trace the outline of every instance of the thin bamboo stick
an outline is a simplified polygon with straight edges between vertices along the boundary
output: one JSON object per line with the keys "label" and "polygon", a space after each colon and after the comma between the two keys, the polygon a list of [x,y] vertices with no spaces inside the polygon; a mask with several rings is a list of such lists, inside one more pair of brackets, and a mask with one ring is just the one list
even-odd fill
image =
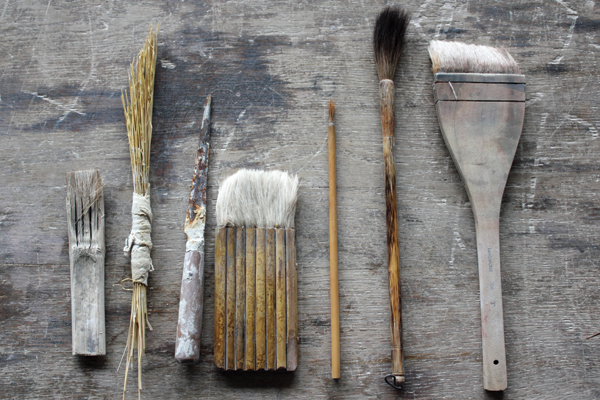
{"label": "thin bamboo stick", "polygon": [[245,353],[246,364],[244,370],[255,370],[255,357],[256,339],[255,328],[256,286],[256,228],[246,228],[246,319],[246,355]]}
{"label": "thin bamboo stick", "polygon": [[298,363],[298,325],[297,302],[297,280],[296,257],[295,232],[294,228],[285,228],[286,242],[286,286],[287,326],[287,361],[286,370],[291,371],[296,370]]}
{"label": "thin bamboo stick", "polygon": [[227,243],[227,228],[223,227],[216,227],[215,254],[215,295],[214,338],[214,361],[216,366],[220,368],[225,368],[226,316],[226,273]]}
{"label": "thin bamboo stick", "polygon": [[335,104],[330,100],[329,108],[328,143],[329,165],[329,229],[330,251],[330,275],[331,327],[331,357],[332,379],[340,379],[340,338],[339,315],[339,293],[338,260],[337,225],[337,204],[336,181],[336,158],[335,127],[334,122]]}
{"label": "thin bamboo stick", "polygon": [[276,357],[277,359],[276,368],[286,368],[287,363],[286,358],[287,347],[286,344],[287,339],[286,330],[286,289],[285,238],[285,229],[281,228],[275,229],[276,237],[275,247],[276,249],[276,336],[277,340]]}
{"label": "thin bamboo stick", "polygon": [[265,333],[266,325],[266,280],[265,271],[266,267],[265,260],[265,241],[266,237],[264,228],[257,228],[256,231],[256,369],[266,369],[267,365],[266,348],[266,337]]}
{"label": "thin bamboo stick", "polygon": [[266,309],[267,319],[266,324],[267,346],[267,368],[270,370],[276,370],[276,362],[275,358],[276,354],[276,333],[275,310],[276,301],[275,300],[275,277],[276,273],[275,262],[275,229],[269,228],[266,231]]}
{"label": "thin bamboo stick", "polygon": [[236,230],[236,247],[235,270],[235,289],[236,293],[235,298],[236,305],[235,314],[235,369],[243,370],[245,365],[244,337],[245,331],[245,303],[246,299],[245,292],[246,247],[245,244],[246,233],[244,227],[238,227]]}
{"label": "thin bamboo stick", "polygon": [[226,327],[226,369],[235,369],[235,323],[236,301],[235,295],[236,293],[236,272],[235,268],[236,246],[236,228],[232,227],[227,227],[227,251],[226,292],[226,316],[227,320]]}

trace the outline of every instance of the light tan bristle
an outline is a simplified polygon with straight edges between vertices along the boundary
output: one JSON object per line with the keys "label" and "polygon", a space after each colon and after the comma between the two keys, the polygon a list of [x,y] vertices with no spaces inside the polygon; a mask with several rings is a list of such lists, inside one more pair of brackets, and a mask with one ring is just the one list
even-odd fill
{"label": "light tan bristle", "polygon": [[489,73],[512,74],[520,74],[520,70],[517,63],[509,53],[505,49],[479,45],[471,45],[460,42],[450,42],[433,40],[430,43],[428,50],[432,63],[432,67],[434,74],[439,72],[454,73]]}
{"label": "light tan bristle", "polygon": [[266,171],[242,169],[223,181],[220,186],[216,207],[217,225],[226,226],[269,228],[279,227],[286,228],[294,227],[294,221],[298,191],[298,177],[282,171]]}
{"label": "light tan bristle", "polygon": [[[150,147],[152,135],[152,116],[155,70],[157,55],[157,43],[158,25],[155,32],[150,25],[150,31],[143,46],[138,55],[132,62],[129,77],[129,96],[126,91],[122,93],[122,100],[125,114],[134,186],[134,193],[144,196],[149,194],[149,184]],[[147,288],[143,283],[133,281],[132,303],[128,336],[125,352],[126,360],[125,378],[123,390],[123,400],[126,393],[128,374],[134,359],[134,350],[137,350],[138,362],[138,398],[141,398],[142,382],[142,357],[145,351],[145,326],[152,330],[148,321],[146,296]]]}

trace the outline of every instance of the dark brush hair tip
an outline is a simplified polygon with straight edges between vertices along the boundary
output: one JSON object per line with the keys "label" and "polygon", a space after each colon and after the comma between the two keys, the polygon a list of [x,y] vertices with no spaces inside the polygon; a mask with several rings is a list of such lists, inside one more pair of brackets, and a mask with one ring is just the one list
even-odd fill
{"label": "dark brush hair tip", "polygon": [[335,103],[331,100],[330,99],[329,106],[329,122],[333,122],[335,113]]}
{"label": "dark brush hair tip", "polygon": [[386,7],[379,15],[376,21],[373,36],[373,43],[376,67],[380,80],[387,79],[393,80],[397,65],[402,55],[405,45],[406,30],[410,21],[410,13],[399,7]]}

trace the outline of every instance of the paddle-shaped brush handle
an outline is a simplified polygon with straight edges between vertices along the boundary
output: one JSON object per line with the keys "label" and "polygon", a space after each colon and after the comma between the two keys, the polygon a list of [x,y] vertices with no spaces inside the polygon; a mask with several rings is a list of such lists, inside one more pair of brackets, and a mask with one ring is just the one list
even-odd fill
{"label": "paddle-shaped brush handle", "polygon": [[504,333],[502,298],[499,240],[499,218],[476,218],[476,227],[478,262],[480,282],[480,298],[482,333],[483,375],[485,389],[495,391],[504,390],[507,386],[507,376]]}
{"label": "paddle-shaped brush handle", "polygon": [[386,219],[387,233],[388,267],[390,310],[390,320],[392,355],[392,374],[396,384],[404,383],[404,371],[402,357],[402,324],[400,282],[400,274],[397,207],[396,176],[392,150],[393,146],[395,125],[394,106],[395,91],[393,80],[385,79],[380,81],[380,107],[382,126],[385,176]]}

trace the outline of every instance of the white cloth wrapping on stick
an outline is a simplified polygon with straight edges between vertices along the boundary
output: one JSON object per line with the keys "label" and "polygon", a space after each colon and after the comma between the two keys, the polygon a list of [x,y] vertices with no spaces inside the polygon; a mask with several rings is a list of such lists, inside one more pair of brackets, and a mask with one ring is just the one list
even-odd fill
{"label": "white cloth wrapping on stick", "polygon": [[141,283],[147,286],[147,281],[149,272],[154,270],[150,254],[152,246],[151,235],[151,230],[152,214],[149,194],[145,196],[138,194],[134,192],[132,206],[132,228],[125,245],[124,249],[124,253],[131,256],[132,281]]}

